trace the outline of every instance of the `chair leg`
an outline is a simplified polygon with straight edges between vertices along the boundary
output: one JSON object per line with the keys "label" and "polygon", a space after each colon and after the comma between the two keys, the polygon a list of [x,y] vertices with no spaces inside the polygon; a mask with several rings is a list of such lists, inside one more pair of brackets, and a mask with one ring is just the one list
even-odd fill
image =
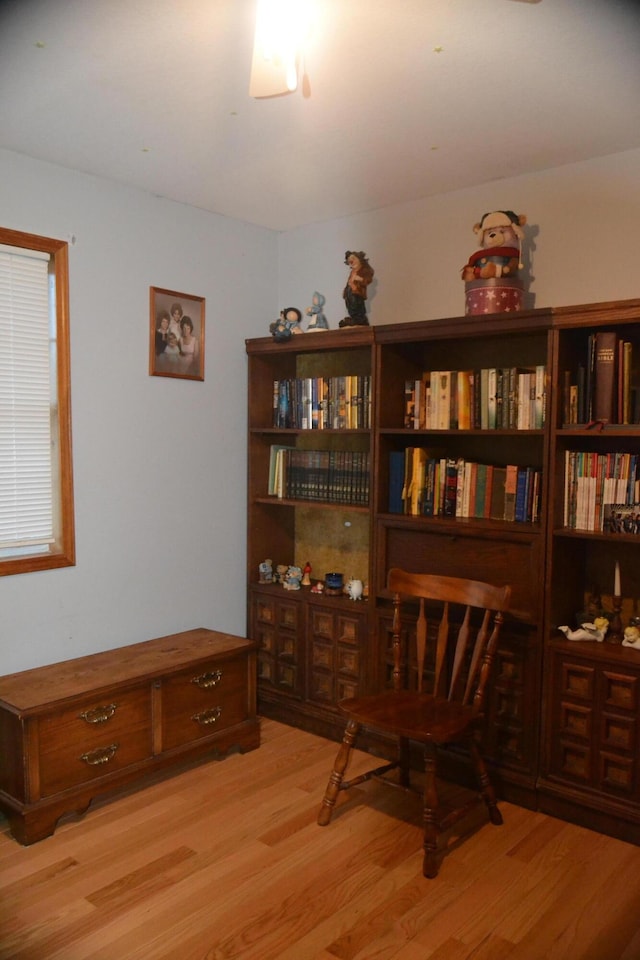
{"label": "chair leg", "polygon": [[317,819],[317,823],[322,826],[329,824],[341,786],[355,740],[360,728],[359,724],[349,719],[329,780]]}
{"label": "chair leg", "polygon": [[489,776],[487,768],[474,739],[472,738],[469,743],[470,747],[470,753],[480,790],[487,807],[491,823],[495,825],[499,825],[503,824],[503,819],[497,804],[497,798]]}
{"label": "chair leg", "polygon": [[423,875],[428,878],[435,878],[438,873],[437,840],[438,834],[438,810],[439,804],[437,788],[437,749],[435,744],[427,744],[424,751],[425,763],[424,814],[424,842]]}

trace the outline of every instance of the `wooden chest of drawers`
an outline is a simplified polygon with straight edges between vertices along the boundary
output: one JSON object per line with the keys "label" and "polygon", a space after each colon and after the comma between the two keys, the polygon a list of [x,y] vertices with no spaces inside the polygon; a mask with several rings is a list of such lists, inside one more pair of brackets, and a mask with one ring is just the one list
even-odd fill
{"label": "wooden chest of drawers", "polygon": [[150,770],[211,752],[218,759],[232,750],[251,750],[260,744],[259,724],[256,716],[255,643],[238,637],[201,628],[0,678],[0,806],[8,817],[14,837],[27,845],[51,834],[63,813],[85,810],[93,797],[133,779],[142,779]]}

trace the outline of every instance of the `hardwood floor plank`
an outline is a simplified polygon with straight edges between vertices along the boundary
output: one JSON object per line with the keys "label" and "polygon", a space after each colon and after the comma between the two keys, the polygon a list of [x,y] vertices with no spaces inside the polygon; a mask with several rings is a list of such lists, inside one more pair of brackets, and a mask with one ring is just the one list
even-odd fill
{"label": "hardwood floor plank", "polygon": [[[374,783],[364,784],[341,798],[330,826],[318,828],[315,818],[335,756],[336,744],[267,719],[262,725],[263,744],[258,750],[217,762],[186,765],[172,777],[157,775],[146,789],[129,788],[95,802],[83,818],[67,817],[52,837],[30,847],[19,847],[0,820],[0,960],[640,960],[639,848],[503,802],[504,826],[495,827],[479,814],[460,841],[453,833],[437,880],[422,878],[422,802]],[[371,757],[355,752],[350,773],[371,767]]]}

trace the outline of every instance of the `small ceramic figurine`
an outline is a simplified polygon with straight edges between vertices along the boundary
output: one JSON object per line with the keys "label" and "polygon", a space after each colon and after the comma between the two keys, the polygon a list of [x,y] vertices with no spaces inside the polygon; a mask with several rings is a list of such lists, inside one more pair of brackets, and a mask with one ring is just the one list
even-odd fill
{"label": "small ceramic figurine", "polygon": [[625,628],[622,643],[622,645],[640,649],[640,628],[635,625],[630,625]]}
{"label": "small ceramic figurine", "polygon": [[288,569],[287,565],[279,564],[276,568],[276,572],[274,578],[275,582],[279,583],[283,583],[285,579]]}
{"label": "small ceramic figurine", "polygon": [[367,298],[367,288],[374,276],[374,271],[369,262],[364,251],[354,251],[346,250],[344,263],[351,269],[343,294],[348,314],[339,324],[340,328],[352,326],[368,325],[365,302]]}
{"label": "small ceramic figurine", "polygon": [[575,630],[571,630],[568,626],[559,626],[558,628],[570,641],[590,641],[603,642],[609,626],[609,621],[604,617],[599,617],[592,623],[586,622],[581,624],[579,629]]}
{"label": "small ceramic figurine", "polygon": [[271,559],[266,559],[259,564],[259,583],[271,583],[273,580],[273,571]]}
{"label": "small ceramic figurine", "polygon": [[301,567],[292,565],[288,567],[283,584],[284,588],[288,590],[299,590],[301,586],[302,572]]}
{"label": "small ceramic figurine", "polygon": [[313,295],[312,300],[312,306],[306,308],[305,314],[311,318],[307,327],[307,332],[322,331],[329,329],[329,325],[326,317],[323,312],[323,308],[325,303],[325,297],[316,291]]}
{"label": "small ceramic figurine", "polygon": [[362,598],[364,587],[362,580],[351,578],[346,585],[346,590],[351,600],[358,600]]}
{"label": "small ceramic figurine", "polygon": [[303,576],[301,582],[302,586],[311,586],[311,581],[310,577],[312,570],[311,564],[307,561],[303,569]]}
{"label": "small ceramic figurine", "polygon": [[270,331],[276,341],[281,342],[289,340],[293,334],[299,334],[304,333],[300,324],[302,317],[301,311],[296,308],[288,307],[281,311],[279,319],[270,324]]}

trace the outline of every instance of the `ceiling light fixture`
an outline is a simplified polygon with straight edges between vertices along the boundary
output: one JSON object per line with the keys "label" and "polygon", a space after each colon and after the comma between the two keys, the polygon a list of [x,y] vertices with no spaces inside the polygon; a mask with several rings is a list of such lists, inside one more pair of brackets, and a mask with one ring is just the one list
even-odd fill
{"label": "ceiling light fixture", "polygon": [[298,75],[303,57],[304,45],[309,33],[311,0],[257,0],[256,26],[249,92],[253,98],[271,97],[294,92],[298,85]]}

